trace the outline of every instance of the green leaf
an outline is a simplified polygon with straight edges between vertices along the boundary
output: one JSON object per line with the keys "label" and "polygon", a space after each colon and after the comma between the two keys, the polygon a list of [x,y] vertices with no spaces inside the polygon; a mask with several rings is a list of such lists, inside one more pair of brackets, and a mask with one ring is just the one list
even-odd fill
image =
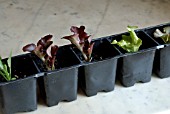
{"label": "green leaf", "polygon": [[4,72],[7,79],[8,82],[10,79],[11,79],[9,75],[8,69],[6,64],[4,64]]}
{"label": "green leaf", "polygon": [[5,75],[4,71],[0,70],[0,74],[4,79],[8,81],[8,79],[6,77],[6,73]]}
{"label": "green leaf", "polygon": [[12,52],[11,52],[9,57],[7,61],[7,64],[6,64],[2,62],[2,58],[0,56],[0,76],[1,76],[7,81],[13,80],[11,78],[11,62]]}
{"label": "green leaf", "polygon": [[132,26],[128,25],[127,27],[128,31],[133,31],[137,29],[139,27],[137,26]]}
{"label": "green leaf", "polygon": [[112,43],[112,44],[116,44],[120,46],[122,48],[128,52],[136,52],[140,49],[139,48],[142,44],[142,40],[141,39],[137,37],[136,33],[133,31],[138,27],[136,26],[129,26],[127,27],[129,34],[130,32],[130,36],[124,35],[122,35],[122,38],[118,43],[115,39]]}
{"label": "green leaf", "polygon": [[137,26],[128,26],[127,28],[130,34],[130,37],[132,37],[128,40],[132,40],[129,42],[133,42],[131,43],[136,44],[138,42],[138,38],[139,39],[134,31],[134,30],[138,28]]}
{"label": "green leaf", "polygon": [[162,40],[166,43],[170,43],[170,27],[169,26],[164,28],[163,27],[163,32],[162,32],[158,29],[155,30],[154,35],[155,38],[162,38]]}
{"label": "green leaf", "polygon": [[164,28],[164,32],[167,34],[170,34],[170,27],[169,26]]}
{"label": "green leaf", "polygon": [[117,41],[115,40],[113,40],[111,44],[117,44]]}
{"label": "green leaf", "polygon": [[7,71],[7,65],[5,63],[4,65],[3,68],[4,66],[4,71]]}
{"label": "green leaf", "polygon": [[12,79],[11,77],[11,80],[15,80],[17,79],[13,77]]}
{"label": "green leaf", "polygon": [[3,64],[1,56],[0,57],[0,69],[3,69]]}
{"label": "green leaf", "polygon": [[9,56],[7,62],[9,69],[9,75],[11,79],[11,63],[12,51],[11,51]]}

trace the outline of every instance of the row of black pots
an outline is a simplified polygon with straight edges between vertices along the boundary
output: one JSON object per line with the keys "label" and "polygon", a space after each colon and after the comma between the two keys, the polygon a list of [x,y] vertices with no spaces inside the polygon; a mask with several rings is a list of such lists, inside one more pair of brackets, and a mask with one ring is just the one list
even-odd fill
{"label": "row of black pots", "polygon": [[43,64],[39,58],[32,54],[26,54],[12,57],[12,74],[20,77],[21,78],[14,81],[6,82],[1,81],[0,86],[0,110],[2,113],[9,114],[17,112],[22,112],[36,110],[37,108],[37,88],[38,86],[42,97],[46,102],[47,106],[52,106],[56,105],[61,101],[72,101],[77,99],[77,91],[78,85],[82,88],[87,96],[92,96],[97,94],[97,92],[102,91],[108,92],[114,90],[115,82],[115,77],[119,78],[122,84],[127,87],[133,86],[137,82],[148,82],[151,80],[152,70],[152,66],[157,75],[162,78],[170,76],[170,72],[168,70],[168,66],[170,62],[168,59],[168,46],[162,42],[154,38],[152,34],[156,28],[161,28],[170,24],[165,24],[152,27],[136,30],[138,37],[142,39],[143,43],[138,52],[134,53],[127,53],[122,49],[116,45],[112,45],[111,42],[116,39],[118,42],[123,34],[130,34],[128,33],[124,33],[101,38],[93,40],[95,43],[92,56],[92,62],[85,62],[79,50],[78,50],[72,45],[60,46],[57,55],[57,59],[56,70],[52,71],[47,71]]}

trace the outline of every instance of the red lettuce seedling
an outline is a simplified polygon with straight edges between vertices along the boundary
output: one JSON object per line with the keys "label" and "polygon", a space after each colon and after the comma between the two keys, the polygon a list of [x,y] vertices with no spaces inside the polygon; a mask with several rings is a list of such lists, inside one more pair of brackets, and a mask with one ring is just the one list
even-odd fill
{"label": "red lettuce seedling", "polygon": [[85,26],[80,26],[79,28],[75,26],[72,26],[70,30],[75,34],[72,35],[63,37],[63,39],[67,39],[68,40],[78,48],[81,52],[83,56],[86,61],[91,61],[91,56],[94,44],[95,43],[91,43],[91,35],[87,35],[87,33],[83,30],[85,30]]}
{"label": "red lettuce seedling", "polygon": [[43,37],[37,42],[37,45],[33,44],[34,43],[30,44],[29,44],[23,47],[23,51],[25,52],[26,51],[30,52],[38,56],[45,64],[47,69],[49,70],[53,70],[55,69],[54,62],[55,64],[56,55],[58,50],[58,46],[56,45],[52,46],[53,41],[51,41],[52,37],[52,35],[47,35]]}

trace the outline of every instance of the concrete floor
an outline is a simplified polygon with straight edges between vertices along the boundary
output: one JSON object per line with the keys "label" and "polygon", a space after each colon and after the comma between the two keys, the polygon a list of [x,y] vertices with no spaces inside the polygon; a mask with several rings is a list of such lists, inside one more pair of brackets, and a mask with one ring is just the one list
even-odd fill
{"label": "concrete floor", "polygon": [[[69,41],[59,39],[63,36],[70,34],[70,26],[75,25],[77,26],[82,25],[86,25],[86,31],[94,35],[94,38],[97,38],[123,32],[126,32],[126,25],[136,25],[142,28],[163,23],[170,22],[170,1],[168,0],[0,0],[0,43],[1,41],[0,50],[0,55],[3,57],[7,57],[12,49],[13,55],[23,54],[22,48],[25,44],[37,41],[41,37],[47,34],[53,34],[55,38],[55,44],[61,45],[68,44]],[[129,88],[124,88],[118,85],[116,85],[115,91],[108,93],[99,93],[97,96],[88,98],[83,95],[79,94],[77,100],[73,102],[67,103],[61,103],[57,106],[51,107],[49,108],[43,105],[39,105],[38,110],[28,114],[88,114],[134,114],[154,114],[159,112],[166,111],[170,110],[170,99],[168,99],[170,95],[168,91],[169,89],[170,91],[169,84],[170,79],[161,80],[157,78],[153,77],[152,82],[145,84],[137,84],[133,87]]]}

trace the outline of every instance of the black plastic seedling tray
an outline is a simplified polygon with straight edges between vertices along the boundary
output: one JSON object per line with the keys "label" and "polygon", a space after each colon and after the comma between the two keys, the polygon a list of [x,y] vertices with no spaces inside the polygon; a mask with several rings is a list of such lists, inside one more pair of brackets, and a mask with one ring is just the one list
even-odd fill
{"label": "black plastic seedling tray", "polygon": [[[161,38],[154,38],[153,33],[156,29],[160,29],[162,31],[165,26],[170,26],[170,23],[154,26],[138,30],[135,31],[137,35],[142,41],[142,46],[140,47],[138,52],[132,53],[128,53],[117,45],[112,45],[111,42],[116,39],[118,41],[122,39],[122,35],[129,35],[129,33],[123,33],[105,37],[96,39],[91,42],[95,42],[92,54],[92,60],[89,62],[85,61],[80,51],[73,45],[67,45],[59,47],[56,57],[55,65],[56,69],[49,72],[45,67],[44,63],[35,55],[30,53],[12,57],[12,76],[17,75],[18,76],[17,80],[7,82],[0,76],[0,113],[7,114],[11,114],[21,112],[25,112],[32,111],[37,109],[37,80],[38,82],[38,86],[42,97],[48,106],[52,106],[56,105],[61,101],[72,101],[77,99],[77,94],[78,82],[87,96],[92,96],[96,95],[99,91],[109,92],[114,90],[115,82],[115,77],[119,78],[122,84],[127,87],[133,86],[137,82],[141,82],[145,83],[151,81],[152,69],[159,77],[163,78],[170,77],[170,69],[169,71],[170,63],[170,44],[165,44]],[[2,61],[6,62],[7,58]]]}

